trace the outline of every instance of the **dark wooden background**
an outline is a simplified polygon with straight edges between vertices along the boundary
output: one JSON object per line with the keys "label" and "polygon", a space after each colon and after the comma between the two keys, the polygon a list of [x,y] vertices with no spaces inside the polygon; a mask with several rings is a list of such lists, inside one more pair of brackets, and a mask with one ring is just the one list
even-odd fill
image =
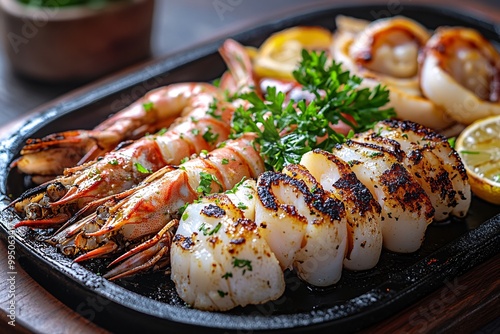
{"label": "dark wooden background", "polygon": [[[232,0],[233,9],[221,15],[216,10],[214,6],[215,1],[191,0],[175,0],[163,1],[157,0],[156,5],[152,39],[152,59],[163,57],[188,49],[200,43],[224,37],[253,26],[257,23],[291,10],[327,3],[352,4],[356,3],[399,4],[427,4],[452,6],[486,18],[500,25],[500,0],[480,0],[476,1],[456,0],[389,0],[383,1],[361,0],[313,1],[291,0],[270,0],[264,1]],[[458,282],[468,287],[454,301],[439,312],[435,312],[436,301],[440,301],[450,291],[444,287],[410,307],[365,331],[383,333],[465,332],[492,333],[500,327],[500,254],[458,278]],[[23,333],[37,332],[42,333],[108,333],[77,314],[56,299],[41,287],[18,266],[16,306],[16,328],[7,325],[6,309],[8,300],[6,276],[7,259],[5,243],[0,242],[0,333],[18,332]],[[41,83],[20,76],[13,72],[0,45],[0,135],[11,130],[16,121],[38,108],[68,92],[80,88],[80,84],[70,84],[58,85]]]}

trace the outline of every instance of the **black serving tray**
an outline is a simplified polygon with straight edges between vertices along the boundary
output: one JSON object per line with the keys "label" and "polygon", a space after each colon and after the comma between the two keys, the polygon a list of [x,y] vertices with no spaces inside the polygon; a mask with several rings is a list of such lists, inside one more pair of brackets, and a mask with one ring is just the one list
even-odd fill
{"label": "black serving tray", "polygon": [[[86,318],[114,332],[178,332],[182,331],[215,333],[242,332],[264,332],[282,330],[289,332],[349,332],[368,326],[392,315],[496,254],[500,252],[500,208],[474,197],[468,216],[464,219],[429,226],[424,243],[420,250],[412,254],[396,254],[384,251],[377,266],[365,272],[344,271],[341,281],[335,286],[324,289],[312,289],[304,284],[292,273],[286,272],[287,287],[284,295],[278,300],[261,305],[235,309],[225,313],[207,312],[191,309],[178,297],[168,275],[161,273],[148,274],[112,283],[100,277],[107,260],[97,260],[82,266],[61,255],[52,247],[38,240],[39,233],[23,227],[12,232],[11,227],[19,218],[8,209],[4,210],[12,197],[16,197],[25,189],[23,177],[15,170],[10,170],[9,165],[17,156],[26,139],[72,128],[91,128],[149,90],[169,83],[187,81],[209,81],[221,75],[226,67],[216,51],[223,41],[219,40],[175,56],[147,64],[129,73],[93,86],[52,105],[26,122],[11,136],[3,139],[0,145],[0,234],[4,239],[11,233],[16,239],[16,252],[19,262],[28,273],[55,296]],[[499,46],[500,39],[494,25],[469,15],[443,8],[405,5],[391,12],[387,6],[353,6],[343,7],[331,6],[317,7],[263,24],[231,37],[247,45],[257,46],[273,32],[295,25],[321,25],[334,31],[334,16],[341,14],[372,20],[387,15],[404,15],[417,20],[429,28],[445,25],[460,25],[475,28]]]}

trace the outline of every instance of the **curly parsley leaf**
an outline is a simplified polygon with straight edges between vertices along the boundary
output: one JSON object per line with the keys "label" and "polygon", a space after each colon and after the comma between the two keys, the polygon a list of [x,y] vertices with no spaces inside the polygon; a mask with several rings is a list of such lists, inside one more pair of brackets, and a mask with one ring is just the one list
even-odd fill
{"label": "curly parsley leaf", "polygon": [[[235,112],[232,123],[233,138],[243,133],[252,132],[257,134],[256,144],[260,146],[260,152],[268,169],[280,170],[287,164],[299,162],[302,155],[315,148],[330,150],[337,144],[342,143],[356,132],[361,132],[373,127],[376,122],[395,116],[393,109],[381,109],[389,100],[389,92],[385,87],[377,86],[373,89],[365,88],[360,88],[361,78],[342,70],[340,64],[333,61],[330,65],[326,64],[327,58],[325,53],[309,52],[303,49],[302,54],[303,58],[297,70],[293,74],[298,83],[315,96],[314,100],[308,103],[304,100],[297,101],[291,100],[285,104],[285,94],[277,91],[275,87],[268,87],[264,102],[255,92],[240,94],[240,98],[250,102],[251,106],[246,109],[239,107]],[[331,126],[342,121],[353,129],[347,136],[337,133]]]}

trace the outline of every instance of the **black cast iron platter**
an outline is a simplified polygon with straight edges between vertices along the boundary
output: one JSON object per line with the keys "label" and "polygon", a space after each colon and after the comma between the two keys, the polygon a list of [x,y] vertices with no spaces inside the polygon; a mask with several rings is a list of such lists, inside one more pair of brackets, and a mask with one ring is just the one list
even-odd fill
{"label": "black cast iron platter", "polygon": [[[110,114],[116,112],[149,90],[174,82],[191,81],[208,81],[219,77],[226,67],[216,51],[223,41],[219,40],[175,56],[147,64],[132,72],[83,90],[37,114],[9,137],[2,140],[0,151],[1,236],[14,235],[19,263],[40,283],[53,294],[83,316],[114,332],[144,331],[149,332],[164,332],[197,331],[222,333],[237,332],[274,332],[282,330],[289,332],[349,332],[363,328],[390,316],[447,283],[500,252],[500,207],[474,198],[467,219],[443,224],[432,224],[429,228],[422,248],[414,254],[395,254],[384,251],[378,264],[374,269],[364,272],[344,272],[341,280],[336,286],[325,289],[312,289],[303,284],[291,273],[286,272],[287,288],[283,298],[262,305],[240,308],[225,313],[207,312],[191,309],[180,300],[168,276],[163,273],[148,274],[112,283],[99,276],[108,261],[98,260],[82,266],[61,255],[52,247],[38,240],[39,233],[22,228],[12,232],[11,227],[19,218],[6,209],[12,195],[16,197],[25,189],[23,178],[14,170],[10,170],[9,165],[17,156],[26,139],[72,128],[92,128]],[[475,28],[498,45],[500,41],[497,28],[492,24],[465,14],[442,8],[404,5],[391,9],[387,6],[353,6],[343,7],[331,6],[318,7],[276,19],[231,37],[247,45],[257,46],[274,31],[297,25],[321,25],[334,31],[334,16],[341,14],[372,20],[387,15],[404,15],[417,20],[431,29],[441,25],[460,25]]]}

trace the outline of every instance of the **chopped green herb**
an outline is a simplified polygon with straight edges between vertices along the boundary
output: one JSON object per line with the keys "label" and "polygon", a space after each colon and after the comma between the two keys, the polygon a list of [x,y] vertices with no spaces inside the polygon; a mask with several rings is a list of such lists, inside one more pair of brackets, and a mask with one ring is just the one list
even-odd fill
{"label": "chopped green herb", "polygon": [[116,159],[114,159],[108,162],[110,165],[118,165],[118,160]]}
{"label": "chopped green herb", "polygon": [[457,137],[451,137],[447,139],[448,142],[451,147],[451,148],[455,148],[456,138]]}
{"label": "chopped green herb", "polygon": [[159,130],[156,134],[158,136],[160,136],[166,133],[167,132],[167,128],[163,128]]}
{"label": "chopped green herb", "polygon": [[200,171],[200,183],[198,187],[197,188],[197,192],[203,194],[201,195],[206,195],[211,193],[212,188],[211,187],[212,182],[215,182],[220,188],[219,192],[222,192],[224,188],[216,176],[202,171],[201,173]]}
{"label": "chopped green herb", "polygon": [[222,117],[221,115],[216,113],[217,112],[219,107],[218,104],[218,100],[214,98],[212,102],[211,104],[210,102],[209,108],[207,112],[207,114],[211,116],[216,119],[222,119]]}
{"label": "chopped green herb", "polygon": [[220,229],[222,225],[220,222],[216,225],[216,227],[208,234],[211,235],[212,235],[218,232]]}
{"label": "chopped green herb", "polygon": [[222,278],[226,279],[226,280],[231,277],[233,277],[232,273],[230,272],[226,272],[223,276],[222,274]]}
{"label": "chopped green herb", "polygon": [[148,169],[138,162],[134,163],[134,165],[138,172],[146,174],[148,174],[152,173],[152,170]]}
{"label": "chopped green herb", "polygon": [[183,157],[185,158],[181,159],[180,164],[182,164],[188,161],[189,161],[189,157]]}
{"label": "chopped green herb", "polygon": [[197,129],[193,129],[192,128],[191,133],[196,136],[199,134],[199,130]]}
{"label": "chopped green herb", "polygon": [[221,290],[217,290],[218,293],[221,298],[225,297],[228,293]]}
{"label": "chopped green herb", "polygon": [[221,162],[223,165],[227,165],[229,162],[229,160],[225,158],[223,158]]}
{"label": "chopped green herb", "polygon": [[214,144],[217,140],[219,136],[219,134],[217,133],[213,133],[211,130],[213,129],[209,126],[207,129],[207,130],[203,135],[204,140],[208,143],[210,144]]}
{"label": "chopped green herb", "polygon": [[204,236],[210,236],[218,232],[220,229],[222,225],[220,222],[219,222],[212,231],[210,228],[210,226],[206,226],[205,222],[201,224],[198,230],[202,232]]}
{"label": "chopped green herb", "polygon": [[226,194],[235,194],[239,187],[243,184],[246,179],[246,177],[243,177],[233,188],[226,191]]}
{"label": "chopped green herb", "polygon": [[249,207],[247,206],[243,203],[243,202],[239,202],[237,206],[238,208],[242,210],[245,210]]}
{"label": "chopped green herb", "polygon": [[369,154],[370,159],[371,158],[374,158],[379,156],[383,156],[383,153],[381,152],[373,152]]}
{"label": "chopped green herb", "polygon": [[473,155],[480,154],[480,152],[478,151],[471,151],[467,150],[463,150],[459,152],[462,154],[468,154]]}
{"label": "chopped green herb", "polygon": [[186,209],[189,204],[190,203],[185,203],[178,211],[179,216],[181,216],[184,220],[184,216],[183,215]]}
{"label": "chopped green herb", "polygon": [[143,106],[143,107],[146,112],[150,112],[153,108],[154,107],[154,103],[152,102],[146,102],[148,103],[144,103]]}
{"label": "chopped green herb", "polygon": [[250,260],[238,259],[234,257],[232,259],[232,264],[234,268],[243,268],[243,274],[247,271],[245,270],[252,271],[253,267],[252,269],[251,261]]}

